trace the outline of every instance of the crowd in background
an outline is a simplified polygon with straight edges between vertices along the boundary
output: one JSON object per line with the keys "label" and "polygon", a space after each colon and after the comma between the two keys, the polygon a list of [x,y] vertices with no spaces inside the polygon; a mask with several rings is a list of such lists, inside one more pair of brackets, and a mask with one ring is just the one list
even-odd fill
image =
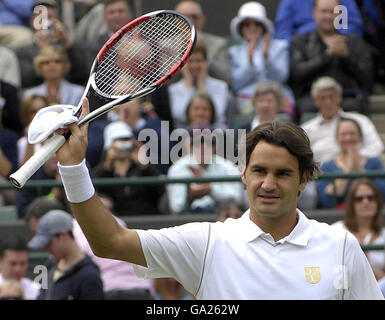
{"label": "crowd in background", "polygon": [[[385,1],[337,0],[280,0],[274,21],[267,14],[263,4],[256,2],[244,2],[233,16],[230,25],[222,25],[226,38],[205,31],[206,16],[198,2],[185,0],[177,3],[174,9],[192,20],[197,32],[197,43],[189,61],[176,78],[147,97],[129,102],[90,123],[86,160],[93,178],[159,177],[182,178],[226,176],[239,176],[241,164],[236,163],[219,151],[215,140],[203,138],[217,130],[242,130],[247,133],[266,121],[289,121],[300,125],[308,134],[315,158],[320,163],[322,172],[360,172],[383,169],[383,143],[371,119],[369,95],[383,92],[385,77]],[[1,0],[0,5],[0,181],[4,181],[40,148],[42,144],[29,144],[28,129],[34,116],[43,108],[57,104],[77,105],[82,97],[92,63],[99,50],[112,34],[135,18],[133,3],[125,0],[78,1],[74,19],[75,26],[66,25],[62,18],[63,3],[55,0]],[[79,227],[66,214],[70,209],[62,187],[49,188],[4,191],[0,191],[0,206],[15,205],[19,219],[25,218],[32,232],[39,231],[38,221],[47,213],[51,215],[39,228],[52,228],[52,220],[63,226],[51,240],[48,251],[57,259],[48,263],[52,269],[51,290],[39,292],[25,277],[25,264],[17,275],[4,275],[9,259],[25,263],[26,244],[14,242],[3,245],[0,251],[0,297],[19,299],[70,299],[131,299],[135,298],[192,299],[173,279],[141,282],[136,279],[127,263],[111,263],[94,257]],[[240,216],[247,206],[247,198],[241,182],[212,183],[174,184],[97,186],[96,190],[117,218],[126,216],[195,213],[217,213],[219,221]],[[337,207],[347,212],[338,225],[348,228],[362,244],[383,243],[385,238],[380,213],[385,193],[385,179],[355,181],[351,179],[321,180],[310,183],[299,197],[299,208],[305,210]],[[195,131],[203,134],[202,140],[191,139],[186,153],[173,162],[171,150],[177,143],[163,133],[166,125],[169,133],[181,128],[192,138]],[[31,178],[59,180],[56,157],[52,156]],[[379,282],[385,275],[385,256],[383,252],[367,255]],[[144,141],[141,134],[146,128],[156,132],[158,149],[155,153],[142,153]],[[58,273],[58,265],[65,269],[70,259],[78,261],[70,268],[72,273]],[[345,6],[347,16],[339,15],[333,9],[339,5]],[[80,285],[76,293],[70,292],[68,280]],[[128,287],[115,278],[130,279]],[[44,209],[36,210],[36,204],[41,202]],[[85,280],[85,273],[93,275],[92,279]],[[43,249],[41,242],[34,249]],[[62,247],[59,251],[51,241]]]}

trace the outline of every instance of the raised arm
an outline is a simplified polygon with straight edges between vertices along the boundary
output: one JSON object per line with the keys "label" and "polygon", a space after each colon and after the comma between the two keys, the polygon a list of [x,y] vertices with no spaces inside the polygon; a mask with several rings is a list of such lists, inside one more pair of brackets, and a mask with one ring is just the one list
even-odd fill
{"label": "raised arm", "polygon": [[[137,231],[124,228],[117,223],[110,211],[105,208],[94,191],[84,160],[87,147],[87,139],[88,125],[86,124],[80,127],[73,123],[69,128],[72,134],[69,140],[58,150],[57,154],[59,162],[59,168],[66,194],[71,206],[72,211],[75,217],[82,229],[95,255],[101,257],[127,261],[138,265],[147,266]],[[83,99],[83,116],[89,113],[88,99]]]}

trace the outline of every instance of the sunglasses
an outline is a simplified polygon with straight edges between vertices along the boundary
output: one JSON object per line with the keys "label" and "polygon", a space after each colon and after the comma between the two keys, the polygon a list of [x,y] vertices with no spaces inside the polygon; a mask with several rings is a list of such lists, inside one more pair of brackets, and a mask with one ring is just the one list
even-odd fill
{"label": "sunglasses", "polygon": [[364,195],[362,196],[355,196],[354,199],[355,202],[361,202],[365,199],[368,199],[368,201],[374,201],[376,199],[375,195]]}

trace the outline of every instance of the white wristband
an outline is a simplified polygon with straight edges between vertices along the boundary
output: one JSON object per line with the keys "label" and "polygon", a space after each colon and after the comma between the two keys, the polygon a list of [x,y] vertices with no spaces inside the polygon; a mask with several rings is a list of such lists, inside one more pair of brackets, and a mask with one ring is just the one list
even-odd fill
{"label": "white wristband", "polygon": [[81,163],[73,166],[64,166],[59,163],[58,162],[58,166],[65,192],[67,196],[68,201],[72,203],[78,203],[83,202],[88,200],[95,194],[95,190],[90,177],[89,172],[84,159]]}

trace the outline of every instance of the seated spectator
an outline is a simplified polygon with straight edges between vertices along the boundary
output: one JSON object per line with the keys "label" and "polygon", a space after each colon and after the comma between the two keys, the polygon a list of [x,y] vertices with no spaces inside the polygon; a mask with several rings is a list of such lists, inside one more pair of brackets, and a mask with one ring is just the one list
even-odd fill
{"label": "seated spectator", "polygon": [[186,118],[187,128],[197,125],[202,124],[209,126],[215,127],[216,119],[216,112],[214,103],[209,94],[205,92],[198,92],[192,96],[187,106],[186,111]]}
{"label": "seated spectator", "polygon": [[254,92],[254,94],[251,100],[252,104],[255,109],[255,117],[250,123],[246,123],[241,126],[241,128],[245,129],[247,133],[251,131],[255,128],[260,124],[266,122],[270,122],[280,120],[292,121],[290,117],[287,113],[283,112],[283,97],[284,99],[282,86],[278,83],[273,81],[263,81],[258,84]]}
{"label": "seated spectator", "polygon": [[41,75],[44,80],[43,84],[29,89],[25,89],[24,96],[26,98],[31,95],[39,95],[46,96],[49,104],[51,105],[56,104],[68,104],[77,106],[81,99],[83,94],[84,88],[81,86],[68,82],[65,77],[70,68],[70,62],[66,52],[62,47],[49,45],[42,48],[37,56],[35,57],[34,62],[35,70],[37,74]]}
{"label": "seated spectator", "polygon": [[198,41],[203,42],[207,50],[207,70],[209,75],[214,78],[222,80],[229,84],[231,80],[230,71],[230,64],[227,52],[227,41],[225,38],[203,31],[206,20],[206,18],[199,2],[188,0],[182,0],[176,6],[174,10],[188,17],[194,24],[197,34]]}
{"label": "seated spectator", "polygon": [[19,281],[12,279],[8,280],[5,280],[0,286],[0,300],[24,300],[24,294],[23,290]]}
{"label": "seated spectator", "polygon": [[[346,228],[357,238],[361,245],[377,244],[382,246],[385,241],[385,230],[382,217],[383,200],[381,194],[374,183],[367,179],[357,179],[352,183],[347,197],[346,206],[346,212],[343,221],[337,221],[334,225]],[[375,276],[377,280],[383,279],[385,275],[385,254],[383,250],[371,250],[366,252],[367,258],[373,270]]]}
{"label": "seated spectator", "polygon": [[[146,300],[153,299],[155,292],[153,281],[152,279],[144,280],[138,279],[135,275],[131,264],[127,262],[118,260],[101,258],[94,255],[77,221],[73,218],[73,227],[72,232],[76,242],[82,251],[88,255],[95,263],[98,266],[103,284],[104,295],[106,300],[133,300],[140,299]],[[26,220],[30,230],[36,232],[39,219],[52,210],[63,210],[64,208],[61,203],[46,196],[42,196],[34,200],[28,208],[26,216]],[[108,210],[113,211],[113,202],[107,197],[103,195],[98,196]],[[126,226],[125,222],[116,216],[115,218],[121,226]]]}
{"label": "seated spectator", "polygon": [[20,166],[24,164],[41,146],[41,144],[32,145],[28,143],[28,130],[29,126],[37,112],[41,109],[49,105],[48,99],[44,96],[40,95],[30,95],[21,103],[20,114],[21,121],[24,128],[24,135],[18,139],[17,143],[18,155],[18,163]]}
{"label": "seated spectator", "polygon": [[156,143],[158,148],[157,152],[153,152],[148,155],[150,163],[156,166],[161,173],[166,174],[169,167],[169,164],[161,164],[161,159],[169,157],[169,149],[164,150],[161,148],[162,140],[166,137],[162,137],[161,126],[161,122],[151,103],[138,98],[123,104],[119,108],[112,111],[118,120],[126,123],[132,130],[135,139],[144,144],[150,141],[151,136],[147,135],[147,129],[151,130],[153,134],[156,134]]}
{"label": "seated spectator", "polygon": [[35,282],[26,277],[26,275],[28,268],[28,250],[26,241],[20,236],[10,236],[3,239],[0,243],[0,286],[5,281],[13,279],[20,282],[25,299],[30,300],[35,300],[39,294],[40,286]]}
{"label": "seated spectator", "polygon": [[319,113],[312,119],[302,124],[302,127],[306,132],[310,140],[311,146],[314,154],[315,160],[321,163],[333,159],[339,153],[340,149],[336,141],[335,136],[336,128],[340,118],[349,118],[357,121],[362,130],[362,134],[361,155],[368,157],[379,157],[384,149],[382,141],[372,121],[367,117],[358,113],[352,112],[344,112],[341,107],[342,95],[342,86],[332,78],[328,77],[322,77],[313,83],[311,93],[315,104],[319,109]]}
{"label": "seated spectator", "polygon": [[[325,173],[336,172],[340,173],[361,172],[375,170],[384,170],[383,165],[380,158],[374,157],[365,157],[360,154],[360,147],[362,140],[362,131],[360,126],[355,120],[347,118],[341,118],[337,126],[336,135],[336,139],[341,151],[334,159],[324,162],[319,169]],[[337,179],[333,181],[323,179],[317,181],[317,185],[319,198],[322,207],[333,207],[333,198],[336,194],[337,206],[344,206],[346,197],[351,183],[350,179]],[[374,182],[385,198],[385,179],[374,179]]]}
{"label": "seated spectator", "polygon": [[[40,0],[36,2],[30,18],[30,26],[33,32],[33,40],[32,44],[26,44],[15,50],[19,62],[21,73],[22,89],[33,87],[40,84],[44,81],[39,75],[35,73],[34,65],[31,63],[42,48],[48,45],[55,45],[62,46],[66,51],[71,63],[71,67],[66,77],[67,80],[84,86],[89,76],[89,69],[84,61],[84,46],[72,43],[69,33],[63,23],[60,19],[56,1],[48,0]],[[42,22],[43,17],[41,12],[47,13],[47,23]],[[35,10],[38,6],[39,8]]]}
{"label": "seated spectator", "polygon": [[333,24],[338,14],[333,12],[335,6],[339,4],[339,0],[318,0],[314,2],[313,14],[316,24],[316,30],[294,37],[291,42],[290,65],[290,85],[294,92],[296,100],[296,108],[299,119],[305,112],[315,112],[317,108],[314,104],[311,97],[311,85],[318,77],[329,76],[335,78],[343,88],[343,98],[342,105],[345,111],[357,111],[366,114],[370,114],[368,95],[372,87],[373,79],[373,67],[369,47],[363,39],[356,35],[351,33],[344,35],[340,34]]}
{"label": "seated spectator", "polygon": [[216,113],[216,121],[219,126],[229,125],[227,115],[232,112],[232,108],[231,93],[226,82],[222,80],[216,79],[208,75],[207,70],[207,54],[205,45],[201,42],[198,42],[193,51],[189,60],[186,65],[182,70],[182,79],[175,83],[171,84],[168,88],[170,100],[171,115],[172,115],[174,126],[177,128],[181,128],[186,127],[186,123],[185,114],[188,103],[193,95],[199,91],[208,93],[214,102]]}
{"label": "seated spectator", "polygon": [[100,277],[100,273],[98,268],[89,256],[83,253],[77,244],[72,233],[73,225],[73,218],[69,213],[59,210],[53,210],[46,213],[38,222],[37,231],[35,235],[28,244],[29,248],[37,250],[44,250],[52,254],[54,259],[49,259],[46,265],[48,272],[51,277],[47,284],[47,288],[41,288],[38,300],[101,300],[104,298],[103,291],[103,284]]}
{"label": "seated spectator", "polygon": [[[148,163],[148,159],[140,143],[135,139],[131,129],[126,123],[119,121],[115,121],[106,126],[104,130],[104,156],[101,163],[92,171],[93,177],[107,178],[140,177],[159,176],[160,172],[152,165]],[[98,192],[102,193],[108,196],[113,200],[115,214],[119,216],[128,215],[153,215],[160,214],[159,207],[159,202],[164,192],[164,185],[139,185],[134,187],[117,185],[115,186],[101,186],[96,188]]]}
{"label": "seated spectator", "polygon": [[[198,126],[191,127],[190,132],[191,137],[185,140],[189,140],[189,153],[173,163],[168,172],[168,178],[175,178],[210,177],[223,176],[239,176],[240,173],[237,167],[230,161],[216,154],[216,147],[215,134],[211,132],[208,126]],[[182,184],[168,184],[167,187],[169,206],[172,212],[178,214],[190,212],[197,213],[214,213],[218,202],[226,198],[231,197],[241,202],[244,195],[244,191],[240,182],[225,182],[223,183],[193,183],[188,185]]]}
{"label": "seated spectator", "polygon": [[[316,30],[316,24],[312,12],[313,8],[316,4],[316,0],[299,1],[295,0],[280,0],[277,10],[275,20],[275,38],[288,40],[290,42],[294,36],[307,33]],[[347,10],[347,28],[342,28],[338,31],[343,34],[353,33],[359,36],[363,36],[363,25],[360,12],[355,1],[345,0],[340,0],[339,4],[343,5]]]}
{"label": "seated spectator", "polygon": [[[265,80],[273,80],[285,85],[289,75],[289,48],[287,40],[272,39],[273,33],[273,24],[270,19],[266,16],[266,11],[264,6],[257,2],[247,2],[241,6],[236,17],[232,19],[230,26],[230,31],[234,38],[242,42],[231,47],[228,51],[231,63],[231,87],[237,99],[238,110],[242,113],[248,113],[247,104],[252,96],[258,83]],[[285,95],[294,103],[293,96],[289,87],[285,86]]]}
{"label": "seated spectator", "polygon": [[[101,48],[110,37],[117,31],[132,20],[133,16],[132,10],[126,0],[105,0],[104,3],[104,22],[107,27],[108,31],[99,35],[96,39],[94,38],[90,39],[86,45],[85,56],[87,68],[89,71],[93,62]],[[100,21],[99,25],[102,23]]]}
{"label": "seated spectator", "polygon": [[34,6],[36,0],[2,0],[0,3],[0,44],[7,46],[13,49],[17,48],[26,44],[32,42],[32,33],[28,26],[28,20]]}

